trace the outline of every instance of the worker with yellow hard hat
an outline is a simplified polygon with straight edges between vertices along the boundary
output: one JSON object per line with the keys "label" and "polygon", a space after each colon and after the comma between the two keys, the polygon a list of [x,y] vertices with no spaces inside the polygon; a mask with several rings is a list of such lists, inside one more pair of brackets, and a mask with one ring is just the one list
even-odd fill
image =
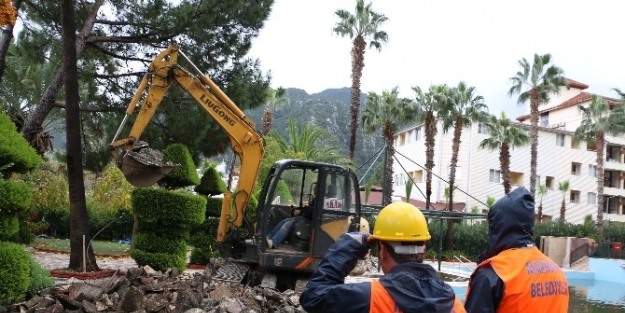
{"label": "worker with yellow hard hat", "polygon": [[[321,312],[325,313],[338,312],[401,312],[405,313],[416,312],[465,312],[462,304],[450,285],[440,280],[438,273],[432,266],[423,263],[425,248],[425,242],[431,238],[425,217],[420,210],[411,204],[404,202],[395,202],[388,205],[380,211],[374,226],[373,234],[362,232],[353,232],[342,235],[330,248],[309,281],[300,298],[300,304],[308,313]],[[359,258],[364,258],[373,245],[377,245],[380,265],[385,275],[378,280],[349,284],[344,283],[345,278],[355,266]]]}

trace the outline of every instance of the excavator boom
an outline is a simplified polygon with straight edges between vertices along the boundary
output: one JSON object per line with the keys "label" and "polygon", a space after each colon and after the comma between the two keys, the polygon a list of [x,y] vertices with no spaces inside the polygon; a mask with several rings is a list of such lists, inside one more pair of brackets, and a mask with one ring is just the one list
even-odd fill
{"label": "excavator boom", "polygon": [[[125,117],[109,147],[114,158],[128,181],[135,186],[142,187],[154,184],[174,168],[174,164],[161,164],[156,151],[147,154],[158,157],[142,157],[147,146],[139,140],[141,135],[156,112],[163,98],[170,88],[172,79],[190,95],[227,133],[234,153],[240,158],[242,175],[237,185],[237,192],[233,195],[231,191],[226,191],[221,211],[217,237],[217,244],[224,242],[230,220],[234,230],[242,226],[245,211],[249,202],[254,185],[257,178],[264,153],[264,148],[261,135],[256,131],[255,125],[209,77],[200,73],[199,79],[180,66],[177,61],[179,55],[183,56],[191,65],[193,63],[173,44],[158,55],[150,65],[127,109]],[[128,138],[116,140],[129,117],[133,114],[139,101],[143,98],[144,100]],[[231,205],[234,206],[234,217],[231,219]],[[147,88],[147,95],[143,96]],[[199,70],[193,65],[194,69]]]}

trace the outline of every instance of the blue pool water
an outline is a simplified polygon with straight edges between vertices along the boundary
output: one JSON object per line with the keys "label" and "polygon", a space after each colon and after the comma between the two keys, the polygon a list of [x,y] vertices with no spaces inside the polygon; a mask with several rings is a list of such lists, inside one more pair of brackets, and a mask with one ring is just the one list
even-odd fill
{"label": "blue pool water", "polygon": [[[565,270],[569,286],[570,293],[569,312],[605,313],[610,312],[625,312],[625,268],[620,266],[625,264],[623,260],[611,259],[597,259],[591,258],[589,265],[590,271],[577,271]],[[440,268],[442,273],[448,273],[460,276],[468,276],[472,270],[464,266],[445,266]],[[464,300],[467,287],[467,282],[456,281],[450,283],[459,297]]]}

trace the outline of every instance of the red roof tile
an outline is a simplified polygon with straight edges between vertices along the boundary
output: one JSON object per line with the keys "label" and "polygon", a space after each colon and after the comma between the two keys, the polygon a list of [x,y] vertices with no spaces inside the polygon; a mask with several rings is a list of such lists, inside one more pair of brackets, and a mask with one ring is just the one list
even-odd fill
{"label": "red roof tile", "polygon": [[[571,98],[556,106],[548,108],[538,112],[541,114],[547,112],[560,110],[560,109],[580,104],[581,103],[589,101],[592,99],[593,94],[586,92],[581,92],[581,93],[572,98]],[[600,96],[608,102],[611,108],[616,104],[619,100],[607,97]],[[531,117],[527,114],[517,117],[517,121],[521,122]]]}
{"label": "red roof tile", "polygon": [[[381,205],[383,201],[382,200],[383,193],[379,190],[374,190],[372,187],[367,203],[375,205]],[[464,202],[455,202],[453,205],[453,211],[459,212],[463,212],[466,205]],[[436,203],[431,203],[431,207],[435,210],[442,210],[446,208],[447,204],[442,202],[434,202]],[[410,203],[421,209],[425,209],[425,202],[420,200],[410,199]],[[361,201],[364,203],[365,196],[364,191],[361,191],[360,194]],[[407,199],[405,197],[401,197],[403,202]]]}
{"label": "red roof tile", "polygon": [[583,90],[589,87],[588,85],[584,84],[574,80],[567,78],[565,78],[566,82],[566,84],[570,87],[579,88],[577,89]]}

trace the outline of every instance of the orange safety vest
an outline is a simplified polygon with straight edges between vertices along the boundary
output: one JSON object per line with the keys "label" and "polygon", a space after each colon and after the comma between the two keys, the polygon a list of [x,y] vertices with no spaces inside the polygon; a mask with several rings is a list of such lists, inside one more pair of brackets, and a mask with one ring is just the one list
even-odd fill
{"label": "orange safety vest", "polygon": [[[490,263],[496,274],[504,281],[504,294],[497,312],[505,312],[560,313],[568,312],[569,293],[567,280],[561,268],[554,262],[542,253],[536,247],[520,248],[509,249],[501,252],[497,255],[481,263],[478,268]],[[466,294],[470,294],[470,284]]]}
{"label": "orange safety vest", "polygon": [[[372,281],[371,284],[371,290],[370,311],[368,312],[375,313],[379,313],[394,312],[401,313],[402,311],[397,305],[389,293],[379,281]],[[466,313],[463,305],[460,299],[456,295],[454,305],[450,313]]]}

